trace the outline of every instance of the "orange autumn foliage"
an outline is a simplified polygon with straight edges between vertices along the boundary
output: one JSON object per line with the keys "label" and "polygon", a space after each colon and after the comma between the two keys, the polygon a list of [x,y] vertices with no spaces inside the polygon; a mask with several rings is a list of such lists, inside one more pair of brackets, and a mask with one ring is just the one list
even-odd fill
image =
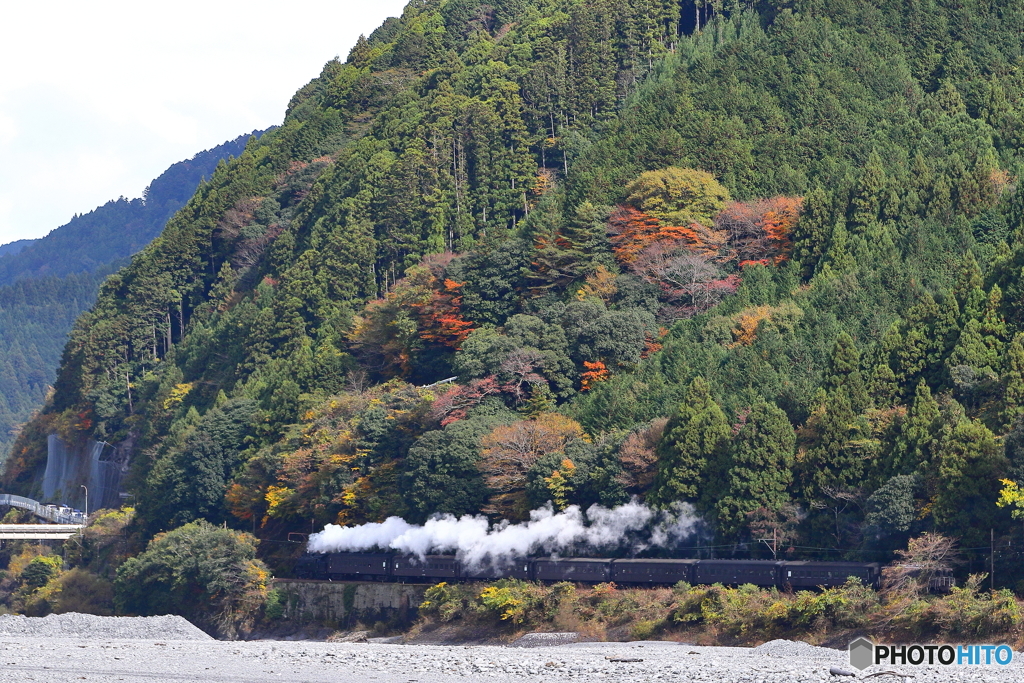
{"label": "orange autumn foliage", "polygon": [[607,379],[610,375],[609,371],[604,363],[599,361],[595,362],[584,361],[583,364],[588,370],[581,374],[581,391],[586,391],[592,388],[598,383]]}
{"label": "orange autumn foliage", "polygon": [[732,331],[735,341],[728,345],[728,348],[734,348],[740,346],[749,346],[755,341],[758,328],[761,322],[771,316],[773,309],[768,306],[756,306],[740,313],[736,321],[736,325]]}
{"label": "orange autumn foliage", "polygon": [[[653,336],[648,333],[645,339],[645,348],[641,355],[641,359],[646,359],[663,348],[663,343],[654,339]],[[662,326],[658,332],[657,338],[662,339],[668,335],[668,330]]]}
{"label": "orange autumn foliage", "polygon": [[728,246],[728,235],[724,231],[695,223],[685,226],[662,225],[655,217],[629,206],[620,206],[611,214],[608,224],[613,251],[618,261],[627,264],[633,262],[644,250],[656,244],[672,247],[685,247],[688,251],[708,257],[716,261],[728,260],[732,256]]}
{"label": "orange autumn foliage", "polygon": [[612,234],[611,240],[616,258],[621,262],[627,263],[632,261],[644,248],[656,242],[666,241],[677,242],[681,240],[697,242],[697,233],[690,228],[675,226],[662,226],[655,217],[629,206],[618,206],[609,219],[609,229]]}
{"label": "orange autumn foliage", "polygon": [[473,329],[472,323],[462,318],[460,312],[462,298],[459,290],[464,284],[445,278],[440,290],[432,289],[429,301],[410,304],[417,313],[420,328],[419,335],[423,340],[442,344],[457,349]]}
{"label": "orange autumn foliage", "polygon": [[425,259],[420,265],[410,268],[407,273],[384,298],[369,302],[355,319],[355,325],[349,336],[353,348],[369,366],[383,369],[384,374],[408,376],[417,350],[425,342],[457,348],[473,329],[472,323],[461,316],[462,297],[461,292],[462,283],[443,277],[443,267],[452,255],[436,255]]}

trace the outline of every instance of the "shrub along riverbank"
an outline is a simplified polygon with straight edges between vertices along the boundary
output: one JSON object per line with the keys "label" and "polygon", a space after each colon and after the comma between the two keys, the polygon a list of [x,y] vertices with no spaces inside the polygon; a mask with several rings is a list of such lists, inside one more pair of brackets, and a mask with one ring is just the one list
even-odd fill
{"label": "shrub along riverbank", "polygon": [[548,585],[509,579],[487,584],[439,584],[429,589],[420,608],[421,620],[416,633],[441,629],[468,637],[497,628],[508,635],[520,631],[575,631],[588,638],[614,640],[671,639],[706,645],[754,645],[777,637],[840,646],[854,633],[869,635],[881,641],[983,641],[1022,644],[1022,603],[1009,590],[981,591],[984,575],[976,575],[947,595],[928,595],[915,586],[878,592],[853,580],[840,587],[816,591],[785,592],[748,585],[733,588],[720,585],[694,586],[681,582],[670,588],[624,588],[608,583],[586,588],[566,582]]}

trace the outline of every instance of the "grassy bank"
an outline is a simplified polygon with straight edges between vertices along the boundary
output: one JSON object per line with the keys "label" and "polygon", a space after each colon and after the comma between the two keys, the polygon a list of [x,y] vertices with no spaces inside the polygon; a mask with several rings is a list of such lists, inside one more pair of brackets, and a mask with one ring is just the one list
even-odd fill
{"label": "grassy bank", "polygon": [[1022,604],[1009,590],[981,591],[982,576],[976,576],[947,595],[933,596],[914,589],[878,592],[852,580],[844,586],[820,591],[785,592],[748,585],[733,588],[721,586],[692,586],[682,582],[670,588],[622,588],[610,583],[587,587],[566,583],[546,585],[516,580],[502,580],[488,584],[439,584],[427,590],[417,633],[442,630],[454,636],[498,631],[510,636],[523,631],[575,631],[590,639],[605,640],[671,639],[703,644],[753,645],[775,638],[802,640],[816,644],[843,645],[851,634],[867,634],[881,641],[974,641],[1003,642],[1019,645],[1024,641]]}

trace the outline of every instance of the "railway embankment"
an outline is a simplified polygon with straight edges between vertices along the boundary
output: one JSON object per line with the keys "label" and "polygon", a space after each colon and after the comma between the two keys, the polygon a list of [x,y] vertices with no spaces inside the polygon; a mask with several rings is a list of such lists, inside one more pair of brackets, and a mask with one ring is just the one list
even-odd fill
{"label": "railway embankment", "polygon": [[581,641],[629,641],[662,640],[708,645],[757,645],[777,637],[842,648],[856,636],[867,635],[879,642],[995,642],[1024,645],[1024,605],[1009,590],[986,591],[977,576],[948,594],[937,595],[913,588],[877,591],[854,580],[843,586],[818,590],[787,591],[753,586],[692,585],[681,582],[672,587],[644,588],[605,584],[542,583],[511,579],[473,583],[415,584],[278,580],[273,584],[278,608],[268,610],[268,625],[257,636],[324,639],[342,632],[360,632],[364,639],[401,634],[401,641],[414,643],[508,644],[527,631],[573,633]]}

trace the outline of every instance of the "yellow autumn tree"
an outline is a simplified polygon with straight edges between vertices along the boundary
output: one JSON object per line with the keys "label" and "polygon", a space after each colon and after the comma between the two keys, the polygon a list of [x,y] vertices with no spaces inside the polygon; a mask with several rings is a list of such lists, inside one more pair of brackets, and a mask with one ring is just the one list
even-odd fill
{"label": "yellow autumn tree", "polygon": [[627,186],[628,197],[627,202],[636,208],[655,217],[664,224],[675,226],[686,226],[695,223],[705,226],[711,226],[716,215],[723,210],[730,198],[729,191],[708,172],[690,168],[669,167],[664,169],[644,172]]}
{"label": "yellow autumn tree", "polygon": [[486,483],[493,493],[485,512],[498,515],[506,519],[524,519],[528,516],[529,506],[526,494],[527,474],[538,459],[552,453],[563,453],[567,445],[576,440],[587,438],[582,426],[576,421],[556,413],[544,413],[535,418],[497,427],[481,439],[482,457],[480,464]]}

